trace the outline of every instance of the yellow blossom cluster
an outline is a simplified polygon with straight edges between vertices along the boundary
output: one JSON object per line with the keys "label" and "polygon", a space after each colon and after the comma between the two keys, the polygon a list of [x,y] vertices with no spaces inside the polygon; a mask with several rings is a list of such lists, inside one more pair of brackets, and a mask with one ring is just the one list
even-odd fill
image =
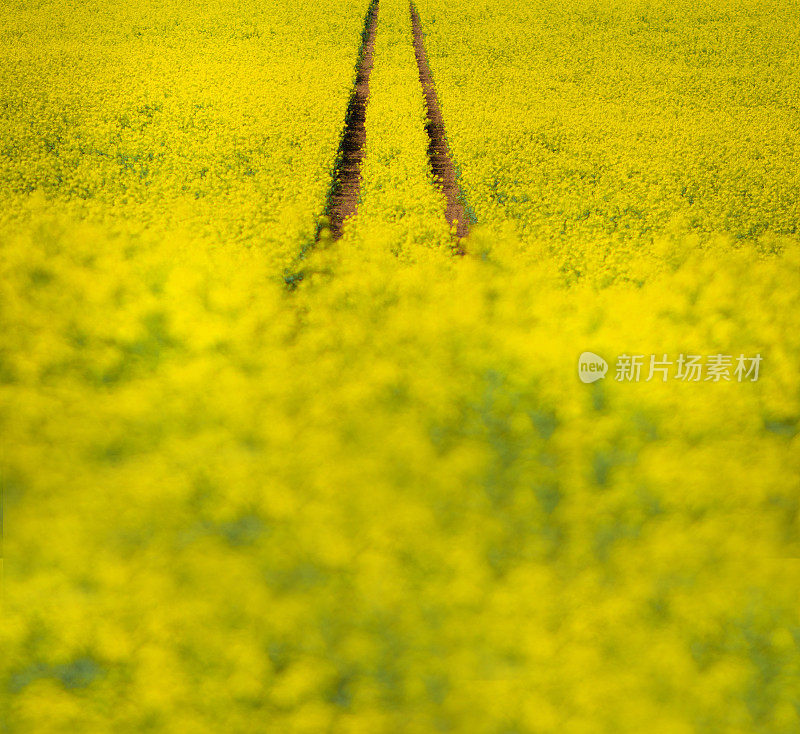
{"label": "yellow blossom cluster", "polygon": [[478,220],[498,229],[508,222],[523,240],[548,242],[548,251],[573,278],[626,278],[625,260],[630,253],[647,249],[655,236],[665,229],[710,240],[715,232],[726,232],[738,242],[761,240],[767,249],[775,238],[800,236],[800,178],[796,91],[800,85],[800,25],[795,4],[773,0],[558,0],[530,0],[520,3],[486,0],[457,5],[443,0],[419,0],[429,57],[463,191]]}
{"label": "yellow blossom cluster", "polygon": [[[63,14],[48,0],[0,10],[0,39],[9,61],[0,68],[0,421],[5,567],[0,666],[0,732],[12,734],[183,732],[553,734],[796,734],[800,719],[800,250],[794,213],[779,202],[796,180],[789,163],[798,130],[784,121],[777,81],[752,97],[751,121],[728,97],[724,103],[746,130],[768,108],[786,146],[750,173],[779,195],[728,224],[714,215],[693,226],[678,198],[637,195],[606,179],[596,193],[638,202],[651,231],[632,225],[604,235],[612,209],[599,207],[595,229],[561,228],[560,197],[591,195],[551,172],[552,199],[498,204],[485,171],[497,170],[497,192],[543,183],[534,153],[514,142],[534,130],[529,115],[477,134],[484,113],[521,108],[523,91],[493,85],[484,62],[501,48],[497,73],[543,85],[522,60],[546,57],[545,37],[609,55],[622,26],[647,31],[656,18],[676,64],[651,81],[654,96],[677,83],[692,48],[717,53],[720,67],[760,74],[767,56],[791,68],[792,41],[776,26],[773,46],[752,57],[730,41],[761,29],[766,0],[705,7],[601,0],[585,5],[527,0],[521,7],[474,0],[454,9],[419,0],[420,17],[462,186],[478,220],[460,258],[451,252],[440,193],[431,183],[407,6],[398,0],[380,0],[360,206],[339,242],[310,248],[324,203],[368,4],[295,6],[246,0],[72,4]],[[617,379],[621,355],[761,357],[759,378],[707,380],[649,379],[647,358],[639,380]],[[576,93],[593,100],[601,88],[579,53],[552,57]],[[718,189],[697,192],[697,205],[718,212],[740,159],[716,157]],[[618,165],[613,125],[605,147],[571,148],[574,166]],[[661,144],[689,157],[664,178],[697,175],[694,143],[677,136]],[[585,351],[607,359],[610,372],[590,385],[579,380],[578,357]],[[440,53],[446,37],[455,55],[471,47],[486,82],[480,100],[472,70]],[[562,110],[563,146],[587,139],[582,120]],[[634,127],[646,119],[633,95],[616,102]],[[302,253],[304,279],[287,289],[283,269]],[[753,212],[768,225],[753,235],[739,236]],[[473,119],[457,111],[461,92],[476,105]],[[641,74],[653,57],[644,43],[636,56]],[[635,165],[655,171],[644,146]]]}
{"label": "yellow blossom cluster", "polygon": [[9,3],[0,8],[4,61],[0,68],[0,222],[25,218],[31,194],[57,202],[59,210],[77,219],[123,231],[189,231],[199,242],[256,247],[279,268],[292,260],[300,243],[314,239],[316,218],[324,206],[354,72],[366,2],[342,3],[338,7],[298,9],[292,1],[280,0],[266,9],[258,0],[204,4],[179,0],[100,3],[94,11],[79,3],[64,13],[55,0],[35,4]]}

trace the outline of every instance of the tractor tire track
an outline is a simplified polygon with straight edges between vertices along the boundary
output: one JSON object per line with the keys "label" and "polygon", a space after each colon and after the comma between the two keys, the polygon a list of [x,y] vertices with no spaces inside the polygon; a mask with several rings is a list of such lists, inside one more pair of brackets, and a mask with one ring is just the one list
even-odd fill
{"label": "tractor tire track", "polygon": [[[415,5],[411,1],[410,9],[414,49],[427,110],[426,132],[429,138],[428,155],[431,169],[435,180],[439,183],[446,198],[446,209],[445,214],[447,221],[458,239],[468,236],[470,222],[464,202],[465,200],[457,181],[455,168],[447,144],[444,123],[424,45],[420,19]],[[463,249],[458,249],[463,255]]]}
{"label": "tractor tire track", "polygon": [[[357,65],[356,77],[347,108],[344,131],[337,154],[334,176],[325,211],[331,239],[336,240],[341,237],[345,220],[356,212],[358,204],[361,179],[361,164],[364,157],[366,107],[369,95],[369,79],[373,64],[374,48],[379,4],[378,0],[372,0],[366,15]],[[319,227],[316,240],[319,241],[323,228]]]}

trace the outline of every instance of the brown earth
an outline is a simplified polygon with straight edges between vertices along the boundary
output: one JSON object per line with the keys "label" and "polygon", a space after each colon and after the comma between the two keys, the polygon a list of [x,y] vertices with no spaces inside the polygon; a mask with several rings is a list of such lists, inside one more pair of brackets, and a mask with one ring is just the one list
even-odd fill
{"label": "brown earth", "polygon": [[469,220],[463,202],[463,196],[458,185],[455,170],[446,139],[444,123],[425,50],[419,15],[412,1],[410,8],[414,47],[421,83],[426,101],[427,115],[426,131],[429,137],[428,155],[434,178],[440,185],[446,198],[446,219],[458,238],[466,237],[469,230]]}
{"label": "brown earth", "polygon": [[345,120],[345,128],[339,149],[333,185],[325,213],[328,218],[331,238],[335,240],[341,237],[345,219],[355,214],[358,203],[361,178],[361,166],[366,138],[365,122],[367,101],[369,96],[369,79],[373,64],[374,46],[378,13],[378,0],[373,0],[368,11],[362,36],[362,44],[358,59],[356,78],[349,102]]}

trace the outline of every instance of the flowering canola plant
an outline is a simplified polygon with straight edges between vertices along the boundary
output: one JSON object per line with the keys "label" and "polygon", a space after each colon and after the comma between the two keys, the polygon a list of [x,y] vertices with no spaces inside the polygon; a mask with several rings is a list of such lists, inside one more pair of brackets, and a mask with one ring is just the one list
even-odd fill
{"label": "flowering canola plant", "polygon": [[285,0],[265,8],[262,2],[204,4],[171,0],[157,4],[144,0],[116,4],[104,1],[93,11],[78,4],[62,14],[59,4],[49,0],[40,4],[8,3],[0,10],[4,60],[0,73],[3,97],[0,118],[0,217],[14,224],[29,218],[30,195],[52,201],[63,214],[116,231],[184,231],[208,244],[255,247],[279,269],[291,262],[301,244],[311,240],[329,186],[358,51],[359,35],[367,3],[363,1],[299,10]]}
{"label": "flowering canola plant", "polygon": [[[48,26],[47,4],[2,11],[2,40],[29,94],[14,91],[8,64],[2,73],[3,208],[0,229],[0,420],[6,557],[0,668],[0,732],[451,732],[483,733],[797,732],[800,696],[800,249],[790,209],[754,207],[771,229],[750,237],[716,220],[705,229],[652,213],[676,200],[643,199],[653,232],[552,238],[536,221],[535,207],[502,216],[477,195],[484,164],[471,167],[458,143],[467,135],[434,52],[431,5],[419,4],[454,156],[477,220],[461,258],[451,254],[440,198],[426,171],[421,92],[416,92],[407,7],[381,0],[359,211],[338,242],[310,249],[342,123],[366,5],[296,8],[258,5],[141,4],[141,13],[101,2],[98,15],[72,7],[64,17],[71,36]],[[761,355],[758,380],[616,380],[614,358],[619,355]],[[139,84],[153,84],[149,94],[205,99],[206,112],[165,102],[152,123],[116,130],[112,110],[139,110]],[[578,379],[577,358],[587,350],[612,362],[607,377],[587,385]],[[70,55],[85,85],[68,91],[46,48]],[[137,73],[144,42],[173,58],[153,77]],[[153,152],[155,163],[105,164],[94,150]],[[551,4],[530,4],[530,28],[566,22]],[[310,42],[309,27],[319,40],[276,68],[276,44]],[[269,92],[299,70],[298,99],[272,99]],[[289,290],[282,274],[303,250],[305,278]],[[242,149],[244,133],[298,143]],[[115,90],[95,109],[79,102],[104,83]],[[736,34],[754,16],[731,8],[727,22]],[[785,169],[770,167],[775,191],[792,185]],[[303,110],[324,126],[311,130],[293,116]],[[601,0],[595,11],[620,14],[625,6]],[[732,175],[733,158],[721,160],[721,180]],[[253,97],[241,109],[232,102],[246,88]],[[184,171],[188,164],[210,168],[203,178]],[[42,142],[50,130],[59,155]],[[24,58],[40,66],[26,77]],[[236,151],[252,157],[236,169]]]}
{"label": "flowering canola plant", "polygon": [[796,6],[774,0],[671,0],[529,1],[522,3],[483,0],[457,5],[441,0],[419,0],[426,46],[462,188],[475,217],[496,232],[510,226],[524,241],[546,241],[549,253],[572,278],[625,278],[629,254],[645,251],[658,233],[667,229],[707,241],[720,231],[740,242],[758,240],[768,249],[776,238],[797,237],[800,212],[800,175],[794,163],[800,153],[796,93],[800,80],[800,38]]}

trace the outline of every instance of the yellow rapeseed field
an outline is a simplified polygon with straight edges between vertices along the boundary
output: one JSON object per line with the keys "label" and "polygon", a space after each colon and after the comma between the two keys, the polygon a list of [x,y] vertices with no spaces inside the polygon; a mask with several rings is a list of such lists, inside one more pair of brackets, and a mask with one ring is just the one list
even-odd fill
{"label": "yellow rapeseed field", "polygon": [[721,232],[738,242],[760,242],[767,250],[775,237],[800,238],[800,134],[797,93],[800,83],[800,18],[795,0],[527,0],[521,4],[489,0],[456,4],[442,0],[418,0],[426,26],[426,44],[467,202],[478,220],[496,230],[508,225],[526,242],[541,242],[572,278],[625,278],[628,254],[647,249],[655,236],[666,229],[705,241]]}
{"label": "yellow rapeseed field", "polygon": [[[258,1],[13,2],[0,9],[0,419],[5,565],[0,667],[0,733],[158,733],[795,734],[800,730],[800,257],[796,101],[800,21],[793,3],[629,0],[417,3],[462,193],[474,220],[464,256],[454,255],[440,193],[427,166],[424,106],[412,48],[409,7],[400,0],[380,0],[358,213],[332,243],[322,220],[369,3],[268,4]],[[585,384],[577,362],[587,351],[608,363],[606,378]]]}

